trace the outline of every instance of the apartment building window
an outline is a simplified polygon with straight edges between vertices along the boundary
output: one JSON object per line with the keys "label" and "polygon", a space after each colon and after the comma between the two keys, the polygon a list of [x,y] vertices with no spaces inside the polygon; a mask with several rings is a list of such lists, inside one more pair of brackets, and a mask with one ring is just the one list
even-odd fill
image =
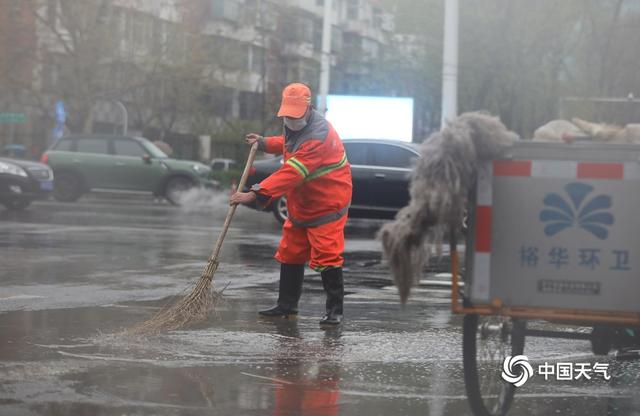
{"label": "apartment building window", "polygon": [[[342,41],[343,34],[342,30],[336,26],[332,26],[331,33],[331,53],[339,53],[342,49],[343,39]],[[313,36],[313,45],[315,51],[321,51],[322,47],[322,20],[317,20],[314,25]]]}
{"label": "apartment building window", "polygon": [[258,26],[267,29],[273,30],[277,27],[278,21],[278,15],[276,11],[264,4],[263,4],[260,11],[257,21]]}
{"label": "apartment building window", "polygon": [[345,55],[350,56],[359,55],[362,50],[362,37],[356,34],[352,33],[345,33],[343,39],[343,47]]}
{"label": "apartment building window", "polygon": [[234,39],[218,36],[209,38],[207,43],[208,55],[215,68],[230,71],[248,71],[252,66],[250,55],[250,45]]}
{"label": "apartment building window", "polygon": [[336,26],[332,26],[331,47],[331,51],[334,53],[338,53],[342,50],[343,44],[343,33],[341,29]]}
{"label": "apartment building window", "polygon": [[280,30],[283,34],[285,40],[298,43],[314,43],[314,33],[316,24],[314,24],[314,20],[306,15],[296,13],[294,14],[287,15],[287,18],[283,20]]}
{"label": "apartment building window", "polygon": [[216,87],[211,90],[211,103],[212,107],[211,110],[214,115],[218,116],[223,118],[232,116],[233,103],[234,97],[234,90],[230,88],[226,87]]}
{"label": "apartment building window", "polygon": [[373,10],[373,12],[372,27],[376,28],[380,28],[382,27],[384,23],[382,11],[382,10],[377,8]]}
{"label": "apartment building window", "polygon": [[262,94],[251,91],[239,91],[239,117],[244,120],[255,120],[260,118],[261,114]]}
{"label": "apartment building window", "polygon": [[315,51],[321,51],[322,47],[322,35],[323,25],[322,20],[314,20],[313,35],[313,47]]}
{"label": "apartment building window", "polygon": [[366,38],[362,38],[362,51],[364,55],[368,58],[374,59],[378,58],[379,54],[379,43],[374,40]]}
{"label": "apartment building window", "polygon": [[240,5],[234,0],[211,0],[210,7],[210,14],[212,18],[223,19],[234,21],[238,21],[240,17]]}
{"label": "apartment building window", "polygon": [[265,49],[255,46],[251,46],[249,50],[249,67],[250,71],[257,73],[262,73],[265,62]]}
{"label": "apartment building window", "polygon": [[246,0],[242,7],[243,13],[243,22],[262,29],[273,30],[277,29],[278,22],[279,8],[275,6],[266,0]]}
{"label": "apartment building window", "polygon": [[[332,8],[335,10],[337,10],[337,4],[339,0],[333,0],[332,4]],[[324,5],[324,0],[316,0],[316,5],[319,6],[323,7]]]}
{"label": "apartment building window", "polygon": [[297,22],[297,31],[299,38],[301,42],[312,43],[314,34],[314,27],[313,20],[305,17],[301,17]]}
{"label": "apartment building window", "polygon": [[346,9],[347,18],[351,20],[355,20],[358,19],[359,15],[360,4],[359,0],[347,0]]}

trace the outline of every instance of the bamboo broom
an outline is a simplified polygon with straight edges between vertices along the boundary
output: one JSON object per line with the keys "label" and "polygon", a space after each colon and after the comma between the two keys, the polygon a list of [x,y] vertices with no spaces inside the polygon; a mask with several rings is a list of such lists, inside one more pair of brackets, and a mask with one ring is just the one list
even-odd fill
{"label": "bamboo broom", "polygon": [[[229,206],[223,227],[201,276],[189,293],[183,296],[175,303],[165,306],[150,319],[125,330],[126,335],[136,335],[151,334],[180,329],[206,319],[210,312],[214,310],[221,293],[213,290],[213,277],[219,264],[218,257],[223,242],[237,207],[237,203]],[[245,186],[248,174],[256,155],[258,144],[253,143],[237,189],[241,191]]]}

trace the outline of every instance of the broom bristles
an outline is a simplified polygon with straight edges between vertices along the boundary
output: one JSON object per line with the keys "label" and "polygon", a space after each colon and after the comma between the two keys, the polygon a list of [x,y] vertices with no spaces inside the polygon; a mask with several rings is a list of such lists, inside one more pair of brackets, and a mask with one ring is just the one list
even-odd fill
{"label": "broom bristles", "polygon": [[[157,314],[147,321],[130,328],[123,333],[127,335],[133,335],[150,334],[173,330],[180,329],[206,319],[215,308],[216,304],[222,293],[214,291],[212,285],[213,277],[219,264],[217,260],[221,249],[224,238],[229,228],[230,223],[239,204],[235,203],[230,205],[220,234],[209,259],[199,280],[189,294],[185,296],[172,306],[160,310]],[[254,142],[251,147],[245,167],[238,185],[238,189],[242,190],[246,182],[258,148],[258,143]]]}
{"label": "broom bristles", "polygon": [[[124,331],[124,335],[146,335],[175,330],[184,328],[198,322],[205,320],[209,315],[213,311],[223,291],[217,292],[213,289],[212,280],[217,264],[213,267],[207,266],[204,273],[196,283],[192,290],[176,302],[163,308],[151,318]],[[206,271],[211,272],[210,276]]]}

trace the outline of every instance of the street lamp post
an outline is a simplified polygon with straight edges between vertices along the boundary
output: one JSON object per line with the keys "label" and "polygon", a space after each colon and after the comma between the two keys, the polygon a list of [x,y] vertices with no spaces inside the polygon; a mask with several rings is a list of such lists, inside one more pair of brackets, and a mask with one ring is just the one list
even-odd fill
{"label": "street lamp post", "polygon": [[330,76],[330,64],[331,42],[331,32],[332,24],[331,20],[332,2],[331,0],[324,0],[323,24],[321,54],[321,66],[319,88],[319,112],[323,115],[326,111],[326,101],[329,88]]}
{"label": "street lamp post", "polygon": [[457,100],[458,56],[458,33],[459,11],[459,0],[443,0],[445,4],[445,15],[444,34],[443,55],[442,94],[441,129],[446,125],[446,122],[451,120],[457,116]]}

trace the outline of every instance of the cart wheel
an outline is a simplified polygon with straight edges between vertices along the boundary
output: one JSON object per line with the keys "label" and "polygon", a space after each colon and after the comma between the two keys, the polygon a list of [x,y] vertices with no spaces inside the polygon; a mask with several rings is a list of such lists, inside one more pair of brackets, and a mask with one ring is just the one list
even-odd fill
{"label": "cart wheel", "polygon": [[504,381],[501,376],[503,360],[508,356],[522,355],[524,349],[525,331],[525,322],[504,317],[490,316],[479,316],[475,314],[469,314],[464,316],[463,341],[463,360],[465,383],[469,403],[474,416],[502,416],[506,414],[511,404],[515,391],[515,386]]}

